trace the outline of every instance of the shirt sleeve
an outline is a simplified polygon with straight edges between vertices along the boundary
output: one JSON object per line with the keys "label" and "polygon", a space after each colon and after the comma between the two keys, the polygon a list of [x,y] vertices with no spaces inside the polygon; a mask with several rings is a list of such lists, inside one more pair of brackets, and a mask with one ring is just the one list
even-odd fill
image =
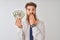
{"label": "shirt sleeve", "polygon": [[23,25],[22,28],[18,28],[18,40],[25,40],[25,27],[26,25],[23,21],[22,24]]}
{"label": "shirt sleeve", "polygon": [[39,40],[41,36],[42,39],[40,40],[45,40],[45,26],[44,22],[40,22],[40,23],[38,27],[38,28],[40,31],[40,33],[38,34],[38,38]]}
{"label": "shirt sleeve", "polygon": [[22,33],[22,28],[19,28],[18,31],[18,40],[22,40],[22,35],[23,31]]}

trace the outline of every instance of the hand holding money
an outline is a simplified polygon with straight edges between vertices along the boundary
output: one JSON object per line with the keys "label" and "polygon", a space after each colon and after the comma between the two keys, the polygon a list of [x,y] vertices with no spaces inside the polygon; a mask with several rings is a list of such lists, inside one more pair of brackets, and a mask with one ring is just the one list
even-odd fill
{"label": "hand holding money", "polygon": [[19,27],[17,28],[22,28],[22,23],[21,18],[17,18],[15,23],[16,25],[17,26]]}
{"label": "hand holding money", "polygon": [[25,15],[23,11],[21,10],[16,10],[13,12],[13,16],[14,16],[16,20],[15,24],[17,24],[15,25],[19,27],[17,28],[22,28],[22,19],[24,16]]}

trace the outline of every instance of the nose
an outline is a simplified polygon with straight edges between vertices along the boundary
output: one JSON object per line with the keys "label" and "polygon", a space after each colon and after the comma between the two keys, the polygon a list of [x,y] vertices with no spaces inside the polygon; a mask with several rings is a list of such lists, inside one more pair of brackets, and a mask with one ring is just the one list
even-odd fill
{"label": "nose", "polygon": [[30,11],[30,13],[33,13],[33,11]]}

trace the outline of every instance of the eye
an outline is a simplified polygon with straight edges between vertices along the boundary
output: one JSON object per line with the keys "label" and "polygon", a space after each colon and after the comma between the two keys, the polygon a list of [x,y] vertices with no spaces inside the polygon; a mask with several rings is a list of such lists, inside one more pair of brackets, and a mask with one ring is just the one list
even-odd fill
{"label": "eye", "polygon": [[33,12],[35,9],[32,9]]}
{"label": "eye", "polygon": [[27,10],[30,11],[30,9]]}

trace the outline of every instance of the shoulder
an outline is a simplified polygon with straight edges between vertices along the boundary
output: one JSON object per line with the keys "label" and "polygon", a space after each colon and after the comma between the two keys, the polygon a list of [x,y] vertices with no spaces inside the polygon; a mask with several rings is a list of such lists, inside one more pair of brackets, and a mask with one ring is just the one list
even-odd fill
{"label": "shoulder", "polygon": [[38,22],[37,26],[41,28],[44,28],[45,26],[45,25],[44,21],[38,20]]}
{"label": "shoulder", "polygon": [[41,25],[39,24],[44,25],[44,21],[38,19],[38,24]]}

